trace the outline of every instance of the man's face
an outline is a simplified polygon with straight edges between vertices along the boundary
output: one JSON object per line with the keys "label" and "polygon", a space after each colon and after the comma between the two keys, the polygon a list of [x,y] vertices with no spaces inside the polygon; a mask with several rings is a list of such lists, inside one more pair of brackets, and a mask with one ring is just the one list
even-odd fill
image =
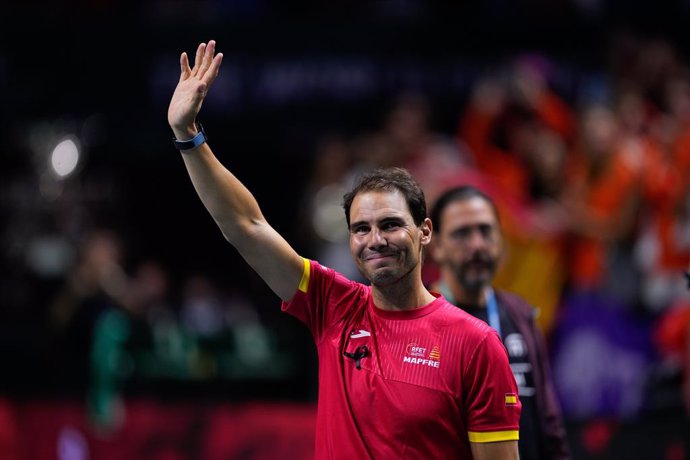
{"label": "man's face", "polygon": [[474,197],[465,200],[455,201],[447,205],[441,216],[441,228],[438,228],[435,236],[433,254],[442,271],[449,271],[467,291],[478,292],[481,288],[490,285],[497,269],[503,246],[502,238],[497,218],[490,204],[482,198]]}
{"label": "man's face", "polygon": [[393,284],[412,272],[420,264],[422,247],[430,241],[431,229],[427,222],[420,227],[415,225],[406,202],[402,193],[398,191],[392,192],[362,192],[354,198],[350,211],[350,249],[354,260],[363,276],[374,285],[384,286]]}

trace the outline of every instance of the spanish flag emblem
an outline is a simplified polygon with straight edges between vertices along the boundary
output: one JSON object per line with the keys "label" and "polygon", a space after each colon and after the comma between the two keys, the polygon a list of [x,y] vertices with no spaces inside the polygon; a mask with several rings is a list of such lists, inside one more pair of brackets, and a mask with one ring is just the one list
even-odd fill
{"label": "spanish flag emblem", "polygon": [[513,393],[508,393],[506,394],[505,395],[505,404],[506,406],[517,405],[518,399],[517,400],[517,395]]}

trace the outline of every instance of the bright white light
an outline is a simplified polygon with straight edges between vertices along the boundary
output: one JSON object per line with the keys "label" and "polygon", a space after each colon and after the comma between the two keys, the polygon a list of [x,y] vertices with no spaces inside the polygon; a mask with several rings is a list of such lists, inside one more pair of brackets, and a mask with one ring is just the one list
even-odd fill
{"label": "bright white light", "polygon": [[71,139],[67,139],[62,141],[53,149],[50,162],[54,172],[60,177],[64,178],[74,172],[79,160],[79,149],[76,143]]}

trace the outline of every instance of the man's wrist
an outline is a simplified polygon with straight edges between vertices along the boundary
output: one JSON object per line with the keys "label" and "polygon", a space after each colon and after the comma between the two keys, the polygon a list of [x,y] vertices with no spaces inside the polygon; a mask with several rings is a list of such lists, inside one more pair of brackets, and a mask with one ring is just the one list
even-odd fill
{"label": "man's wrist", "polygon": [[195,148],[208,141],[208,139],[201,123],[199,122],[195,122],[198,131],[197,134],[190,138],[185,140],[180,140],[174,137],[173,138],[173,144],[176,149],[181,150],[187,150]]}

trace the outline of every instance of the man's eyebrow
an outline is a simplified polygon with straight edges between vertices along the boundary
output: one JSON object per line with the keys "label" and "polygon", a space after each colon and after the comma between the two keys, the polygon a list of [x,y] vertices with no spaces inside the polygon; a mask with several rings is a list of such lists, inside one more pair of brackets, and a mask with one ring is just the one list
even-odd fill
{"label": "man's eyebrow", "polygon": [[451,228],[451,231],[455,231],[464,230],[475,228],[494,228],[495,226],[491,224],[487,223],[474,223],[470,224],[463,224],[455,226]]}
{"label": "man's eyebrow", "polygon": [[365,220],[358,220],[360,221],[355,221],[351,222],[349,227],[351,228],[362,225],[369,225],[369,222]]}
{"label": "man's eyebrow", "polygon": [[355,221],[351,222],[350,227],[354,227],[360,225],[364,225],[381,224],[391,222],[404,222],[404,218],[400,216],[384,216],[379,219],[371,221],[372,220],[363,220]]}

